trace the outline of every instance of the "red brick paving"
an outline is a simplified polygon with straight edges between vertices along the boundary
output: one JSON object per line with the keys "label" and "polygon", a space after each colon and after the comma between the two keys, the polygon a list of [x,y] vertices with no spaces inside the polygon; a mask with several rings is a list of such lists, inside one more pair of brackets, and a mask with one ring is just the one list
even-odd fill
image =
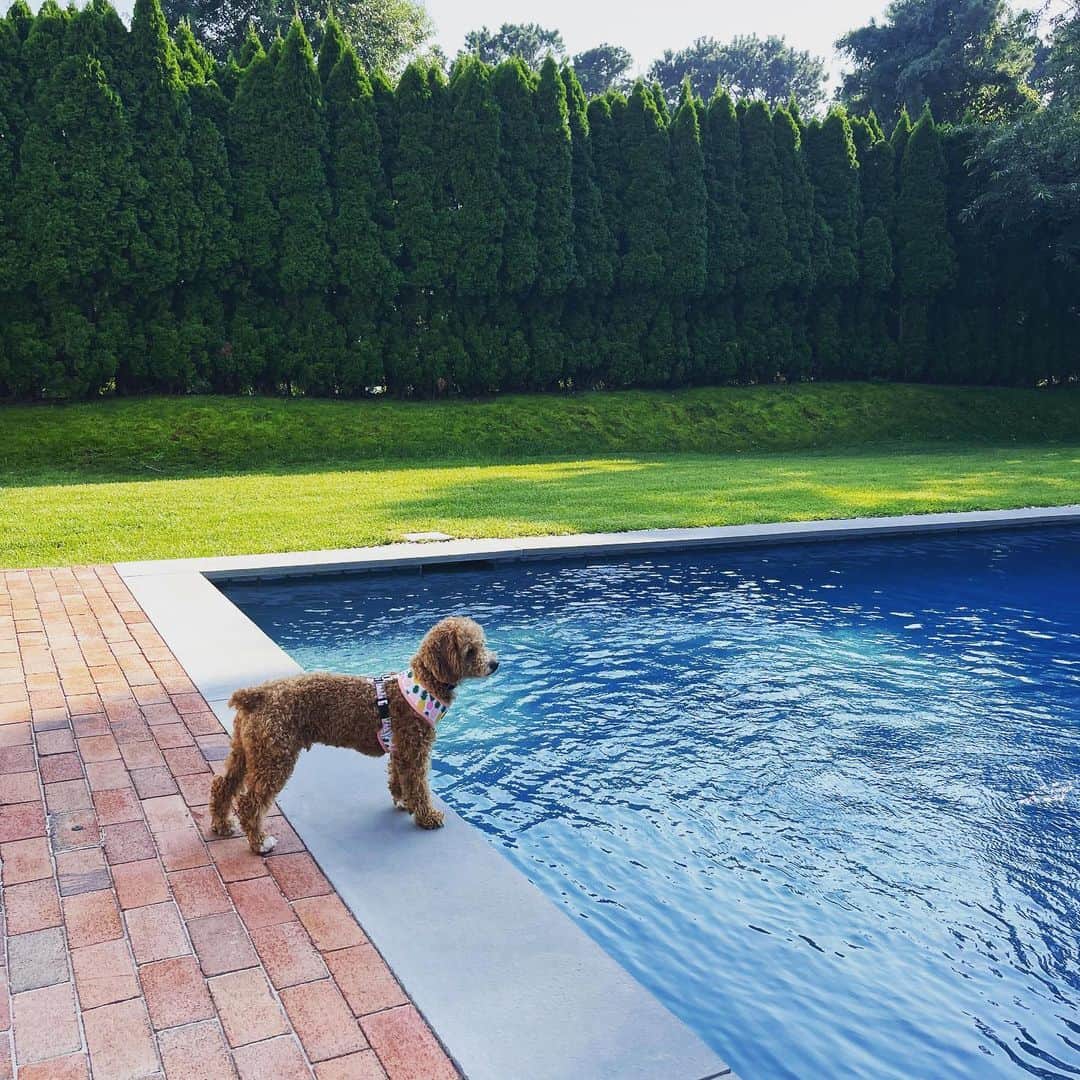
{"label": "red brick paving", "polygon": [[242,839],[218,840],[210,837],[205,806],[211,781],[228,748],[224,730],[111,567],[0,573],[0,855],[6,932],[0,966],[0,1075],[33,1080],[85,1080],[89,1077],[242,1078],[344,1080],[439,1080],[458,1076],[451,1062],[286,820],[276,811],[267,824],[280,843],[270,858],[253,856]]}
{"label": "red brick paving", "polygon": [[77,993],[81,1007],[86,1010],[140,996],[140,986],[136,976],[128,945],[122,938],[72,950],[71,955]]}

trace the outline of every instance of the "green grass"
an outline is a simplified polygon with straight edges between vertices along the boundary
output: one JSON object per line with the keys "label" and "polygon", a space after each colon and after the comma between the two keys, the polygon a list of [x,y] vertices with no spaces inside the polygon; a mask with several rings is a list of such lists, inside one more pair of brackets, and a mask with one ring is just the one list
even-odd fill
{"label": "green grass", "polygon": [[1058,504],[1080,502],[1080,393],[847,385],[512,398],[476,403],[401,404],[202,398],[111,401],[82,406],[0,407],[0,566],[10,567],[352,546],[397,541],[407,531],[437,529],[458,536],[503,536]]}

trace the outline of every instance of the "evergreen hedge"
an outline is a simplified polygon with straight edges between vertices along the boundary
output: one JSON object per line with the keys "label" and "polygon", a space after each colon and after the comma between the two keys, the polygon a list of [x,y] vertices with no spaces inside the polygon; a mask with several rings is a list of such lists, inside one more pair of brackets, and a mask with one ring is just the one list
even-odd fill
{"label": "evergreen hedge", "polygon": [[251,34],[237,57],[219,66],[182,26],[170,37],[158,0],[137,0],[130,32],[105,0],[76,11],[46,0],[36,17],[18,0],[0,22],[0,396],[26,400],[151,392],[262,392],[354,397],[379,390],[401,396],[567,388],[746,383],[826,378],[1030,385],[1075,379],[1080,372],[1079,275],[1044,252],[963,224],[960,211],[976,196],[966,166],[970,133],[903,116],[889,139],[876,120],[833,111],[820,120],[719,94],[705,104],[686,88],[674,113],[649,84],[588,101],[572,71],[549,60],[535,74],[513,59],[492,68],[473,57],[457,63],[448,81],[438,68],[419,60],[393,85],[379,72],[366,72],[330,17],[317,59],[299,21],[267,47]]}

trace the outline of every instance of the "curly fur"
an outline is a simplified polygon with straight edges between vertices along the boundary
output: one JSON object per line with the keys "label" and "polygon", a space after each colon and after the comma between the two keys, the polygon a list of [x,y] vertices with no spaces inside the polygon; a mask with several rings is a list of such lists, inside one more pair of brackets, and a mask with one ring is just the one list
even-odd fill
{"label": "curly fur", "polygon": [[[236,710],[231,746],[223,774],[214,779],[211,790],[212,829],[217,835],[233,835],[232,805],[252,850],[260,854],[272,849],[275,839],[264,834],[262,818],[291,775],[300,752],[315,743],[351,748],[372,757],[384,754],[378,736],[380,721],[373,681],[362,677],[315,673],[273,681],[234,692],[228,704]],[[393,747],[388,766],[389,789],[395,805],[411,813],[418,827],[432,829],[443,825],[443,814],[433,807],[428,779],[431,751],[436,735],[434,728],[409,705],[393,678],[385,683],[393,733]],[[426,634],[410,664],[417,682],[449,705],[457,685],[466,678],[484,677],[495,672],[499,662],[487,648],[482,629],[471,619],[455,617],[442,620]]]}

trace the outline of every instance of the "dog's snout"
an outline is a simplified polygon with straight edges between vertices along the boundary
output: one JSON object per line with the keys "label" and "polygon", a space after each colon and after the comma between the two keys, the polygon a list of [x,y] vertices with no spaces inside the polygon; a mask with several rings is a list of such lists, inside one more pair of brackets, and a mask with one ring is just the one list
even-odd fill
{"label": "dog's snout", "polygon": [[488,674],[494,674],[498,670],[500,662],[497,658],[492,657],[488,663]]}

